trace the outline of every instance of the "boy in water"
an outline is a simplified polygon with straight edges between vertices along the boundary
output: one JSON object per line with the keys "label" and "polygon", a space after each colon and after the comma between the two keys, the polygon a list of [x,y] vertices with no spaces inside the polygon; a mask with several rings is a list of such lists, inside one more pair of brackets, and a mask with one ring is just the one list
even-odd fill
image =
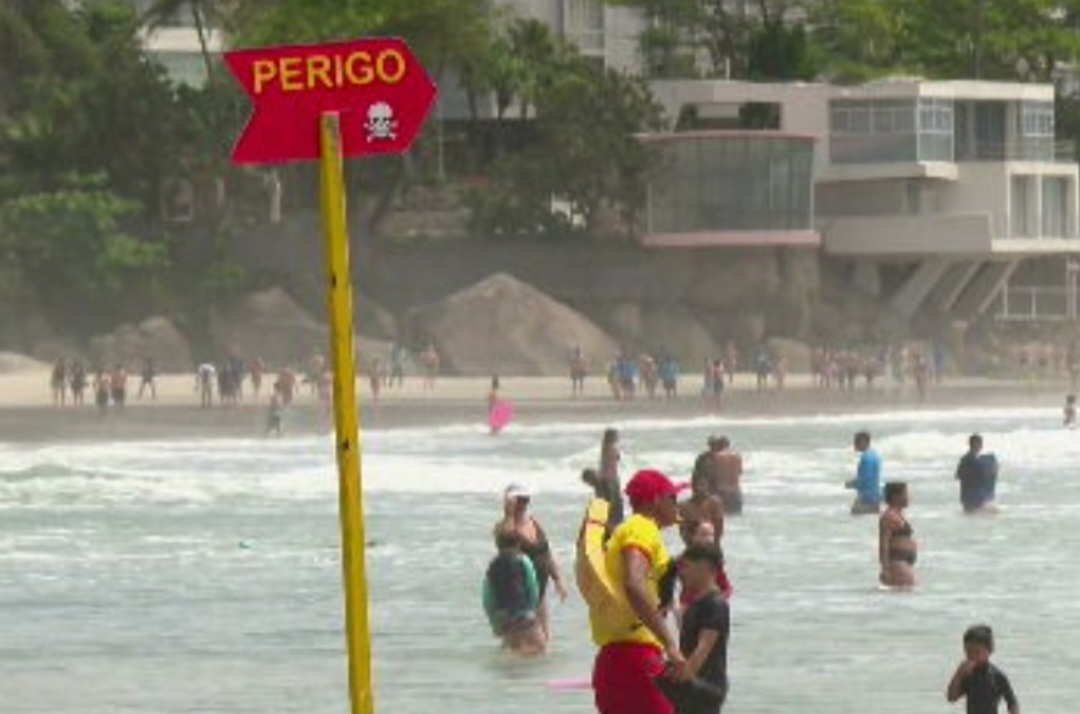
{"label": "boy in water", "polygon": [[266,436],[273,434],[278,437],[282,436],[283,430],[283,407],[279,389],[275,388],[270,401],[267,417]]}
{"label": "boy in water", "polygon": [[1076,395],[1071,394],[1066,397],[1064,412],[1064,425],[1067,427],[1075,427],[1077,422]]}
{"label": "boy in water", "polygon": [[683,615],[680,636],[680,649],[686,660],[690,678],[688,682],[677,682],[663,676],[657,682],[675,707],[676,714],[719,714],[726,698],[728,689],[727,668],[727,651],[730,628],[730,612],[728,604],[717,585],[717,577],[723,565],[721,551],[713,543],[693,542],[681,556],[680,573],[684,587],[693,599]]}
{"label": "boy in water", "polygon": [[1005,700],[1009,714],[1019,714],[1019,703],[1005,674],[989,661],[994,648],[992,631],[989,626],[977,625],[971,627],[965,632],[963,640],[966,657],[960,664],[949,683],[946,695],[949,702],[953,703],[966,696],[966,714],[998,714],[1001,700]]}
{"label": "boy in water", "polygon": [[483,605],[494,634],[502,639],[504,648],[522,656],[533,656],[543,654],[546,644],[539,618],[539,588],[535,570],[530,559],[522,553],[520,537],[511,529],[499,528],[496,533],[496,544],[499,554],[489,563],[483,586]]}

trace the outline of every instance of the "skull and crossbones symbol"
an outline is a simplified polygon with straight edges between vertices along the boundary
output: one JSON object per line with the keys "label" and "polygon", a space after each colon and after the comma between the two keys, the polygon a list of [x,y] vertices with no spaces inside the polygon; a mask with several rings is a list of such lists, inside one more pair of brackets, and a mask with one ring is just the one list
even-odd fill
{"label": "skull and crossbones symbol", "polygon": [[398,120],[394,118],[393,108],[387,102],[376,102],[370,106],[367,112],[367,120],[365,127],[368,133],[367,138],[368,143],[379,140],[395,140],[397,136]]}

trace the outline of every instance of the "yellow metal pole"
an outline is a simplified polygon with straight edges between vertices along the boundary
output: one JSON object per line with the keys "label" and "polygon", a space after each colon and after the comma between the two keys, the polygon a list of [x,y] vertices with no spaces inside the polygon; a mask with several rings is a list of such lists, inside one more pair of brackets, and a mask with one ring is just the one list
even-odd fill
{"label": "yellow metal pole", "polygon": [[352,295],[339,113],[329,112],[321,115],[321,197],[328,284],[328,300],[333,378],[333,406],[336,430],[336,445],[339,474],[339,502],[342,536],[342,552],[351,708],[352,714],[374,714],[371,663],[371,650],[364,548],[365,544],[358,411],[354,357]]}

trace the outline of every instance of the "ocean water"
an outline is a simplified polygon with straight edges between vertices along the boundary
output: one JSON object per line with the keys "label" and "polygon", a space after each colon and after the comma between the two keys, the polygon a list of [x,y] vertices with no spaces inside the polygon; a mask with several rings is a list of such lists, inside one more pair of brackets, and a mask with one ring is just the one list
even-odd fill
{"label": "ocean water", "polygon": [[[1080,471],[1080,433],[1061,430],[1056,410],[982,410],[788,419],[624,422],[625,471],[651,465],[685,477],[708,432],[727,432],[746,456],[746,516],[729,522],[725,546],[735,590],[730,661],[732,689],[728,711],[768,713],[825,712],[836,714],[948,712],[943,690],[961,654],[960,635],[969,623],[988,621],[998,634],[998,664],[1011,676],[1026,712],[1071,712],[1080,660]],[[334,466],[329,437],[269,441],[178,441],[52,445],[0,445],[0,710],[7,712],[347,712]],[[491,554],[490,527],[501,512],[500,489],[512,480],[533,486],[535,513],[548,529],[564,569],[572,571],[572,541],[588,495],[577,474],[596,459],[602,423],[517,427],[494,439],[475,426],[366,433],[365,468],[377,707],[382,713],[592,712],[590,692],[549,690],[551,680],[587,677],[593,654],[580,598],[553,607],[554,646],[541,662],[518,662],[499,654],[479,608],[479,579]],[[921,548],[916,593],[895,595],[876,588],[875,521],[847,516],[850,494],[841,489],[854,464],[850,435],[860,427],[873,430],[890,478],[910,481],[914,503],[910,514]],[[964,518],[957,505],[953,469],[971,431],[980,430],[1003,463],[997,518]]]}

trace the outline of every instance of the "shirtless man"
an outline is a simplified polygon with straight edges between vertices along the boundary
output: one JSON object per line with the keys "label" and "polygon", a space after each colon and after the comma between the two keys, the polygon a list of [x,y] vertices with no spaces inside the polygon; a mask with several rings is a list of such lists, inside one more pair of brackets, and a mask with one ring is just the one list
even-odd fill
{"label": "shirtless man", "polygon": [[694,532],[701,523],[711,524],[717,545],[721,541],[724,531],[724,508],[722,500],[713,493],[715,468],[711,448],[716,440],[710,437],[710,450],[702,453],[698,458],[691,481],[691,494],[688,499],[679,502],[680,533],[686,543],[693,539]]}
{"label": "shirtless man", "polygon": [[742,456],[731,448],[729,439],[724,435],[717,439],[713,449],[713,459],[716,465],[714,493],[722,500],[725,513],[731,515],[737,515],[742,513],[743,505],[743,495],[741,489],[741,478],[743,471],[743,463]]}

